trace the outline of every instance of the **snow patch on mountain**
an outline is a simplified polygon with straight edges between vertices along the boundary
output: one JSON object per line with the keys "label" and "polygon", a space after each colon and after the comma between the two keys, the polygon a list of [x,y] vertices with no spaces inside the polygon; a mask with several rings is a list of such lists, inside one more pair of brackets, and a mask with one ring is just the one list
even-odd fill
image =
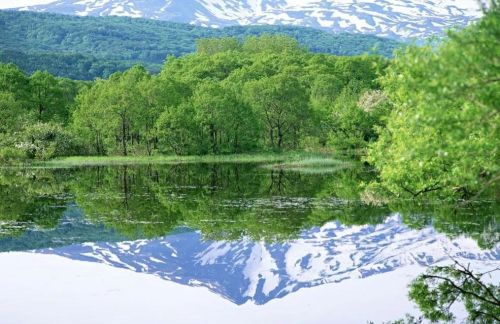
{"label": "snow patch on mountain", "polygon": [[23,7],[20,10],[30,10],[42,12],[51,12],[84,16],[106,16],[110,15],[148,18],[186,23],[209,27],[219,27],[239,25],[291,25],[317,28],[335,32],[356,32],[396,38],[423,38],[433,35],[440,35],[448,28],[464,26],[481,16],[478,3],[472,0],[317,0],[245,0],[241,1],[231,0],[153,0],[149,1],[131,0],[56,0],[49,4]]}

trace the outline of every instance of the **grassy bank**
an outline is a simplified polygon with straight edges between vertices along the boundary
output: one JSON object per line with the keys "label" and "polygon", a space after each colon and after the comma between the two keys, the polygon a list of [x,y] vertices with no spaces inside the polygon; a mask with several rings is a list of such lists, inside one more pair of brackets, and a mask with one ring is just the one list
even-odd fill
{"label": "grassy bank", "polygon": [[89,166],[133,165],[142,164],[172,164],[195,163],[254,163],[265,164],[269,167],[294,168],[337,166],[344,163],[342,160],[334,158],[332,154],[303,152],[287,152],[285,153],[267,153],[245,154],[223,155],[185,156],[113,156],[85,157],[80,156],[60,158],[44,162],[35,163],[31,166],[36,167],[61,168]]}

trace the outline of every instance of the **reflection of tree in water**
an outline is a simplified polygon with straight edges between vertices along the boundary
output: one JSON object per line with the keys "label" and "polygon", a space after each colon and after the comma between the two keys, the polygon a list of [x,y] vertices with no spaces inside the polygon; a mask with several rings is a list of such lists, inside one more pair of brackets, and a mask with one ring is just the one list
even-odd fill
{"label": "reflection of tree in water", "polygon": [[432,226],[438,231],[453,237],[461,235],[466,235],[471,237],[478,242],[479,246],[486,248],[492,248],[499,240],[498,210],[500,210],[498,202],[470,202],[462,201],[453,203],[440,201],[432,203],[415,200],[407,200],[391,203],[390,208],[401,212],[404,223],[413,228],[420,229],[427,226]]}
{"label": "reflection of tree in water", "polygon": [[[87,186],[77,197],[94,192],[91,196],[77,201],[93,222],[101,222],[133,237],[155,237],[165,235],[176,227],[185,225],[201,231],[207,239],[236,239],[246,236],[256,239],[282,239],[296,236],[303,229],[320,225],[332,220],[340,220],[344,225],[381,223],[392,211],[401,211],[406,223],[413,227],[419,228],[433,224],[441,231],[449,233],[475,233],[480,229],[484,232],[482,236],[495,235],[496,231],[491,225],[495,219],[486,217],[477,222],[449,215],[444,210],[442,214],[423,213],[414,205],[396,205],[385,207],[375,207],[362,204],[359,199],[362,182],[368,182],[373,173],[361,167],[344,170],[332,174],[306,175],[281,169],[265,169],[250,165],[214,164],[134,167],[100,168],[87,170],[79,176],[78,183],[92,182],[94,171],[99,174],[96,182],[101,186]],[[408,218],[404,206],[415,212]],[[478,218],[480,213],[469,217]]]}
{"label": "reflection of tree in water", "polygon": [[172,230],[176,223],[170,215],[164,211],[149,188],[149,183],[158,177],[153,171],[146,168],[137,168],[128,166],[112,167],[99,167],[76,171],[78,175],[71,186],[75,194],[77,203],[83,210],[87,218],[94,223],[102,224],[115,229],[131,238],[162,236]]}
{"label": "reflection of tree in water", "polygon": [[71,201],[71,197],[67,192],[66,182],[63,180],[68,177],[68,173],[64,171],[57,174],[47,170],[3,170],[0,173],[0,237],[6,237],[19,236],[27,230],[33,228],[49,229],[55,227],[59,222],[66,208],[67,203]]}
{"label": "reflection of tree in water", "polygon": [[94,222],[99,222],[135,237],[145,236],[152,237],[164,235],[177,226],[184,225],[201,230],[207,237],[236,238],[247,235],[257,238],[276,236],[287,237],[292,234],[297,234],[307,223],[312,207],[302,197],[315,197],[327,179],[320,177],[303,177],[296,172],[285,175],[285,171],[270,171],[246,165],[207,165],[148,166],[144,167],[94,168],[78,172],[77,180],[72,185],[78,204],[85,212],[88,218]]}
{"label": "reflection of tree in water", "polygon": [[[236,239],[246,235],[255,238],[269,238],[275,236],[282,236],[286,237],[293,233],[297,234],[307,218],[307,211],[301,206],[275,206],[277,201],[296,198],[314,196],[309,187],[320,188],[317,184],[324,181],[320,179],[312,185],[306,182],[296,183],[301,177],[295,176],[289,190],[285,191],[283,182],[276,181],[275,176],[269,177],[270,171],[246,165],[211,165],[189,166],[176,166],[176,172],[167,172],[165,176],[166,182],[155,184],[158,198],[165,208],[180,211],[182,215],[179,219],[179,224],[201,230],[205,237],[216,239]],[[282,181],[284,177],[284,172],[280,172]],[[186,174],[192,175],[187,179]],[[281,194],[278,198],[276,192]]]}
{"label": "reflection of tree in water", "polygon": [[277,170],[273,169],[270,172],[270,184],[268,192],[271,195],[283,195],[285,188],[285,179],[286,181],[284,170],[282,169]]}
{"label": "reflection of tree in water", "polygon": [[[68,192],[75,196],[76,201],[88,220],[95,224],[102,224],[132,239],[164,236],[179,226],[187,226],[201,231],[206,239],[238,239],[245,236],[257,240],[280,240],[297,236],[302,230],[336,220],[346,225],[379,224],[393,211],[401,212],[404,222],[414,228],[420,228],[431,225],[440,231],[453,235],[465,234],[473,237],[482,246],[488,247],[498,241],[498,228],[494,205],[485,203],[459,207],[442,204],[418,204],[414,201],[394,202],[385,207],[368,206],[360,202],[360,193],[363,189],[362,183],[368,183],[374,173],[360,166],[326,174],[305,174],[284,169],[268,169],[246,164],[182,164],[178,165],[163,165],[96,167],[73,170],[39,170],[2,172],[0,180],[0,216],[2,234],[9,235],[22,232],[30,226],[49,228],[57,225],[68,202],[72,200]],[[18,224],[29,224],[23,227]]]}

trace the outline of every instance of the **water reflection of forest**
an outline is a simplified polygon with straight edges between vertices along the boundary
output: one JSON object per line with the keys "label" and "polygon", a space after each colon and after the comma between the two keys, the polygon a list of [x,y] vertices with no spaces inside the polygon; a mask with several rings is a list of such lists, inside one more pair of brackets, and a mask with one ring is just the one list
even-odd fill
{"label": "water reflection of forest", "polygon": [[359,167],[323,174],[309,174],[281,169],[268,169],[246,164],[211,164],[185,165],[167,165],[98,167],[77,169],[8,169],[0,171],[0,238],[6,239],[22,236],[27,230],[45,232],[58,227],[72,205],[83,215],[86,225],[91,224],[113,232],[121,238],[131,239],[161,237],[183,226],[201,231],[206,239],[238,239],[244,236],[257,240],[281,240],[296,237],[301,230],[321,225],[328,221],[337,220],[346,225],[379,224],[393,212],[401,213],[404,223],[413,228],[420,228],[431,225],[439,231],[454,236],[464,234],[472,237],[483,247],[493,246],[498,240],[498,222],[494,203],[488,202],[449,205],[442,202],[436,203],[409,201],[398,201],[385,206],[369,206],[360,201],[361,184],[369,181],[372,174],[369,170]]}

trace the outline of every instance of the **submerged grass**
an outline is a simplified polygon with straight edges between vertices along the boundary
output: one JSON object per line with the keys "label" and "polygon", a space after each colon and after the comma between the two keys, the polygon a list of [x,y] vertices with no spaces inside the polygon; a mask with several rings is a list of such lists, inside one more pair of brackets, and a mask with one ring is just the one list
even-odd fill
{"label": "submerged grass", "polygon": [[267,153],[245,154],[221,155],[187,156],[100,156],[82,156],[66,157],[38,163],[32,164],[31,167],[40,168],[64,168],[90,166],[134,165],[141,164],[165,164],[208,163],[254,163],[263,164],[267,167],[274,168],[288,168],[293,169],[313,167],[314,168],[338,166],[346,162],[334,158],[332,154],[322,153],[300,152],[287,152],[283,153]]}
{"label": "submerged grass", "polygon": [[264,167],[268,168],[277,169],[286,169],[286,170],[312,174],[329,173],[336,172],[343,169],[348,168],[353,166],[353,162],[337,159],[331,156],[326,156],[323,155],[319,156],[305,156],[301,158],[297,159],[292,159],[277,163],[264,165]]}

